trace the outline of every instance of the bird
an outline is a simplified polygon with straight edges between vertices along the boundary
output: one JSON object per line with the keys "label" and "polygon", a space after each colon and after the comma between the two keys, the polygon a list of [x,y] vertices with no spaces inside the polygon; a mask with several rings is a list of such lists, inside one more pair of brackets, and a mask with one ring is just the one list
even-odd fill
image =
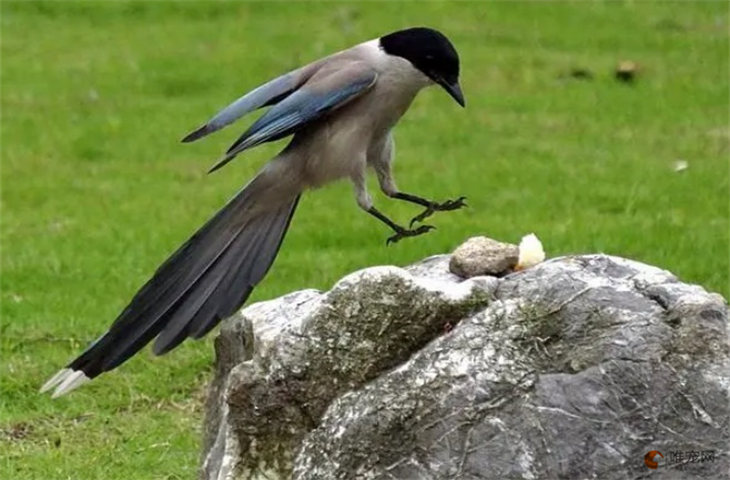
{"label": "bird", "polygon": [[[435,227],[423,224],[413,227],[436,212],[465,208],[465,196],[439,203],[398,189],[392,174],[394,143],[392,130],[422,88],[438,84],[463,108],[466,104],[459,81],[460,61],[453,43],[442,33],[430,27],[412,27],[393,32],[325,57],[276,78],[243,95],[181,140],[185,143],[196,141],[259,109],[269,108],[241,134],[209,172],[217,171],[242,152],[262,144],[290,137],[290,142],[229,201],[162,264],[136,294],[103,335],[41,387],[41,393],[54,389],[53,399],[67,393],[94,378],[121,365],[153,340],[153,353],[163,355],[189,337],[199,339],[242,306],[273,263],[303,192],[343,178],[351,180],[358,207],[387,225],[394,232],[385,242],[390,244],[429,232]],[[366,172],[373,169],[381,189],[388,197],[420,205],[424,210],[406,227],[398,224],[376,208],[366,186]]]}

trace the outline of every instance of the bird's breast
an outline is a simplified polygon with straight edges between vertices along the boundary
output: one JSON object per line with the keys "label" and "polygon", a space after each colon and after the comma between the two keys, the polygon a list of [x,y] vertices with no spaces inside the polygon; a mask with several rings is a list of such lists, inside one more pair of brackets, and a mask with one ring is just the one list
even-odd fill
{"label": "bird's breast", "polygon": [[310,187],[316,188],[333,181],[355,175],[365,169],[367,154],[373,143],[381,142],[384,135],[388,133],[408,109],[418,91],[423,85],[405,83],[396,78],[394,82],[382,84],[378,81],[374,88],[361,97],[340,108],[301,133],[295,142],[304,175]]}

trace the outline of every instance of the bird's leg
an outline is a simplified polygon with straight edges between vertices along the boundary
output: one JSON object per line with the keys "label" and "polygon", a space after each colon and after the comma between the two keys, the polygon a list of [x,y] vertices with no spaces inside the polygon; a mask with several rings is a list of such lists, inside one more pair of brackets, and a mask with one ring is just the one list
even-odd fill
{"label": "bird's leg", "polygon": [[411,228],[407,229],[397,224],[373,206],[366,210],[366,211],[387,225],[395,231],[395,235],[393,235],[386,240],[386,244],[396,243],[403,238],[417,236],[436,228],[429,225],[422,225],[415,229]]}
{"label": "bird's leg", "polygon": [[386,244],[395,243],[403,238],[421,235],[435,228],[429,225],[422,225],[415,229],[407,229],[399,225],[375,208],[366,187],[364,168],[355,172],[352,176],[353,185],[358,205],[367,212],[390,227],[396,233],[387,239]]}
{"label": "bird's leg", "polygon": [[388,136],[388,140],[385,144],[383,154],[375,160],[373,165],[377,175],[381,189],[387,196],[417,204],[426,208],[423,212],[412,219],[409,226],[412,227],[414,223],[422,221],[437,211],[446,211],[458,209],[468,205],[465,204],[466,197],[460,197],[455,200],[448,200],[442,203],[431,201],[415,195],[404,193],[399,191],[394,180],[391,166],[393,146],[392,138]]}
{"label": "bird's leg", "polygon": [[468,205],[465,203],[466,197],[460,197],[454,200],[450,200],[440,203],[432,201],[413,195],[401,192],[394,192],[391,197],[425,206],[425,210],[411,220],[410,224],[411,228],[414,223],[422,221],[437,211],[445,211],[456,210]]}

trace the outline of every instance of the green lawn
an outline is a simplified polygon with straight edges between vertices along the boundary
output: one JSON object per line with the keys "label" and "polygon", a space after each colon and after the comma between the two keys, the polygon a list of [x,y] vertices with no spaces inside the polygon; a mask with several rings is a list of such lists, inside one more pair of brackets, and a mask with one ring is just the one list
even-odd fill
{"label": "green lawn", "polygon": [[[470,209],[434,216],[435,232],[385,248],[386,228],[358,209],[346,182],[305,195],[276,263],[251,300],[268,299],[299,288],[326,288],[348,271],[379,264],[404,265],[428,255],[450,251],[469,235],[484,234],[513,243],[529,231],[539,234],[549,255],[603,251],[661,266],[688,280],[728,296],[728,204],[728,8],[726,2],[524,3],[178,3],[4,2],[2,6],[2,345],[0,409],[0,479],[193,479],[197,467],[204,388],[211,375],[212,339],[188,343],[165,357],[155,358],[147,350],[116,371],[57,401],[36,392],[40,384],[105,329],[155,267],[249,178],[283,143],[263,146],[245,154],[214,176],[204,173],[250,120],[193,145],[181,145],[178,139],[232,99],[269,78],[322,55],[402,27],[424,23],[446,31],[461,52],[466,111],[436,88],[422,93],[398,128],[396,175],[403,190],[439,199],[467,195]],[[634,85],[616,82],[612,71],[620,60],[635,60],[641,69]],[[403,222],[419,209],[376,195],[376,205]],[[567,76],[575,67],[592,71],[592,80]],[[677,160],[689,162],[686,171],[673,171]]]}

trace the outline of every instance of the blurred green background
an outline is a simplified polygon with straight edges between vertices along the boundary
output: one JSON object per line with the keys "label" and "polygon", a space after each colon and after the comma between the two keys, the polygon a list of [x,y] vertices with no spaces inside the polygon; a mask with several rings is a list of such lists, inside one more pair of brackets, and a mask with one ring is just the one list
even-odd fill
{"label": "blurred green background", "polygon": [[[247,120],[194,145],[180,145],[179,139],[227,103],[267,79],[326,54],[403,27],[424,24],[443,30],[460,50],[468,109],[462,110],[440,89],[424,90],[396,130],[397,151],[396,176],[403,190],[438,199],[468,196],[470,208],[434,216],[435,232],[385,248],[386,227],[358,209],[346,182],[305,195],[276,263],[251,300],[268,299],[299,288],[326,288],[351,270],[379,264],[405,265],[428,255],[450,251],[468,236],[482,234],[513,243],[528,232],[537,232],[550,256],[602,251],[661,266],[692,282],[728,296],[728,3],[724,2],[510,3],[450,2],[355,3],[109,2],[2,2],[2,346],[0,414],[0,479],[193,479],[198,461],[202,404],[213,361],[212,336],[155,359],[147,349],[122,367],[58,401],[37,393],[38,386],[103,331],[157,266],[285,143],[265,145],[243,155],[216,175],[205,172],[251,120]],[[421,210],[376,194],[376,206],[404,223]],[[622,59],[638,63],[638,77],[631,85],[616,81],[613,70]],[[592,78],[575,78],[575,69],[591,72]],[[677,161],[687,162],[686,171],[674,171]]]}

